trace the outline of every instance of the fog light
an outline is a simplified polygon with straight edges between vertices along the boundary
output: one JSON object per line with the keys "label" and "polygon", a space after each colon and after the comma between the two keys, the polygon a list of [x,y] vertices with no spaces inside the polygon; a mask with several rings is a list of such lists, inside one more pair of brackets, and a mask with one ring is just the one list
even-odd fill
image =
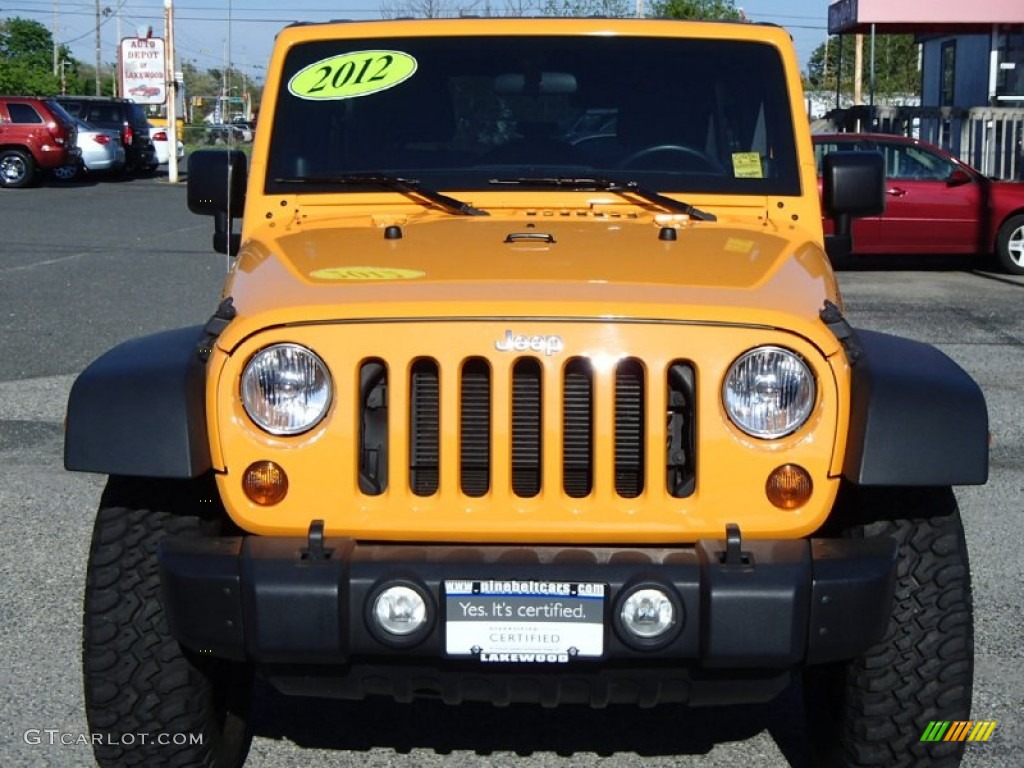
{"label": "fog light", "polygon": [[651,639],[660,637],[673,628],[676,622],[676,610],[673,602],[666,593],[659,589],[651,588],[643,588],[634,592],[624,600],[620,614],[622,624],[627,631],[637,638]]}
{"label": "fog light", "polygon": [[271,461],[260,461],[252,464],[247,468],[243,476],[242,484],[245,495],[252,501],[260,506],[267,506],[276,504],[283,500],[288,490],[288,478],[283,468]]}
{"label": "fog light", "polygon": [[426,600],[418,591],[408,586],[397,585],[383,589],[373,603],[372,616],[378,627],[391,635],[405,637],[419,631],[428,621]]}
{"label": "fog light", "polygon": [[813,488],[812,480],[807,470],[795,464],[786,464],[773,470],[766,481],[766,494],[770,502],[778,508],[788,510],[796,509],[802,506],[810,499]]}

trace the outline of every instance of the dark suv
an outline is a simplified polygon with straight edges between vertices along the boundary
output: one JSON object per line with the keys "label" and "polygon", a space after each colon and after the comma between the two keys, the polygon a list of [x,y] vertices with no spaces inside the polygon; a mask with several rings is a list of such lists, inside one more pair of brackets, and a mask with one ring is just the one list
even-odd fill
{"label": "dark suv", "polygon": [[119,130],[125,147],[126,167],[129,172],[154,172],[158,165],[155,148],[151,139],[148,121],[142,106],[126,99],[82,96],[60,96],[56,99],[70,114],[98,127]]}
{"label": "dark suv", "polygon": [[40,170],[59,167],[75,160],[80,153],[76,145],[76,128],[73,120],[54,100],[35,97],[0,96],[0,187],[16,188],[30,186],[36,181]]}

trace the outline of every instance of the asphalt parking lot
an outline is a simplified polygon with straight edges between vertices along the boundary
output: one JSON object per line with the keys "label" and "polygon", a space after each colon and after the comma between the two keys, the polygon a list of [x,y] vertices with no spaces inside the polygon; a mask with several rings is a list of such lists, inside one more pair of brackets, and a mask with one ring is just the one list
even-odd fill
{"label": "asphalt parking lot", "polygon": [[[89,537],[103,478],[66,473],[62,468],[62,420],[70,383],[86,364],[122,339],[205,320],[216,304],[227,265],[209,249],[212,222],[187,212],[184,189],[158,179],[48,186],[0,193],[0,574],[0,767],[91,766],[90,748],[74,742],[87,732],[80,683],[80,613]],[[520,768],[595,766],[808,766],[800,697],[791,689],[772,705],[699,710],[665,706],[652,711],[468,707],[455,709],[436,703],[291,701],[261,686],[256,706],[256,736],[247,766],[506,766]],[[1018,768],[1024,763],[1024,684],[1021,606],[1024,602],[1024,572],[1019,563],[1024,534],[1024,311],[1024,280],[978,269],[976,260],[871,260],[839,274],[849,316],[855,326],[905,335],[941,347],[980,382],[988,399],[992,436],[990,484],[958,491],[972,559],[976,621],[976,678],[973,717],[999,722],[989,743],[968,745],[964,766]]]}

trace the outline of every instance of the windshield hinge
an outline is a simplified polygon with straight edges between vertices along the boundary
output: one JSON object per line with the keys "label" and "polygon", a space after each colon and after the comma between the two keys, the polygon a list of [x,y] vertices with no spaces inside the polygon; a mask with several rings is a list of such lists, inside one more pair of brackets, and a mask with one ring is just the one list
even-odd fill
{"label": "windshield hinge", "polygon": [[212,351],[213,343],[237,314],[237,310],[233,307],[233,298],[229,296],[221,301],[216,311],[207,322],[203,330],[203,337],[197,347],[197,355],[202,362],[207,362]]}
{"label": "windshield hinge", "polygon": [[858,341],[854,330],[845,318],[837,305],[827,299],[819,313],[819,317],[841,344],[846,354],[849,364],[853,367],[861,356],[863,351]]}

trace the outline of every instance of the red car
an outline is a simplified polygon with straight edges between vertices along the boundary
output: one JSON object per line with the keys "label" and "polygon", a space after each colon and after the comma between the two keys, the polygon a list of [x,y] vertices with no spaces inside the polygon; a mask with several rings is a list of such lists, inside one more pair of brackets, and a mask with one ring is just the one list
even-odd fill
{"label": "red car", "polygon": [[823,155],[836,149],[880,151],[885,159],[887,191],[885,212],[881,216],[856,219],[853,225],[853,241],[856,254],[995,254],[1002,268],[1013,274],[1024,274],[1024,183],[991,180],[938,147],[916,139],[896,135],[876,134],[819,134],[812,137],[820,176]]}
{"label": "red car", "polygon": [[17,188],[31,186],[39,180],[42,171],[77,163],[81,152],[76,145],[76,126],[73,118],[52,99],[16,96],[0,96],[0,188]]}

